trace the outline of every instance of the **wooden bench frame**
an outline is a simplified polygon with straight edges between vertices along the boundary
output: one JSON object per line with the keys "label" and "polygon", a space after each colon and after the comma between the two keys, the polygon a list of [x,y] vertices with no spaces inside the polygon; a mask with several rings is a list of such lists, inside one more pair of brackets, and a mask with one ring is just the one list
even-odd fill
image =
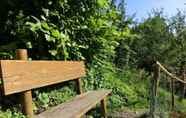
{"label": "wooden bench frame", "polygon": [[[23,109],[23,113],[28,116],[28,117],[33,118],[34,116],[32,105],[32,94],[31,90],[35,88],[38,88],[46,86],[63,82],[63,81],[59,81],[58,82],[59,76],[57,79],[57,77],[53,80],[49,80],[48,78],[47,82],[43,82],[43,80],[36,80],[38,79],[33,80],[33,77],[31,78],[28,77],[29,73],[23,77],[15,76],[16,74],[17,73],[12,71],[16,71],[16,67],[17,67],[23,63],[25,67],[29,67],[29,65],[27,64],[31,63],[32,65],[31,71],[35,69],[34,67],[35,67],[39,66],[37,65],[38,61],[37,62],[31,61],[32,62],[26,61],[28,58],[27,54],[27,50],[23,49],[18,49],[17,51],[16,49],[16,54],[17,60],[24,60],[21,62],[22,61],[10,60],[0,60],[0,77],[3,81],[3,87],[4,95],[8,95],[16,93],[20,93],[22,100],[21,99],[22,103],[21,104]],[[71,77],[70,79],[64,81],[67,81],[74,80],[76,84],[76,89],[78,94],[82,95],[83,93],[83,91],[81,85],[81,81],[80,77],[84,75],[85,75],[85,70],[82,70],[81,71],[82,67],[80,68],[76,68],[76,70],[73,69],[73,65],[70,69],[74,70],[72,71],[77,71],[80,69],[80,70],[77,75],[75,74],[68,76],[66,78]],[[105,118],[107,117],[106,112],[106,96],[110,94],[111,93],[110,89],[109,91],[105,92],[105,96],[102,97],[100,101],[101,105],[101,115]],[[62,63],[51,61],[49,62],[53,63],[57,63],[53,65],[56,66]],[[53,75],[49,73],[49,75],[44,76],[43,78],[52,77]],[[21,82],[25,82],[25,85],[28,85],[28,86],[23,87],[23,83]],[[75,62],[73,63],[78,64],[82,64],[81,67],[83,64],[82,63],[78,62],[78,63]],[[43,65],[47,64],[49,61],[45,62],[42,63],[44,63]],[[33,85],[30,85],[29,84],[29,80],[32,84]],[[20,68],[24,71],[24,67]],[[68,65],[68,63],[64,62],[63,63]],[[36,83],[34,85],[32,82],[33,81]],[[70,64],[74,62],[71,62],[69,62],[69,66]],[[21,74],[18,69],[19,74]],[[36,78],[40,75],[38,73],[38,75]],[[24,78],[27,77],[27,80]],[[74,77],[79,77],[77,78],[73,78]],[[81,114],[84,113],[86,112],[82,112]],[[69,70],[67,73],[69,74]],[[77,65],[77,67],[79,66],[80,65]],[[90,107],[89,109],[86,110],[90,110]],[[40,61],[39,64],[41,64]],[[83,67],[83,68],[85,69],[85,67]],[[64,72],[66,72],[65,69]],[[12,75],[13,75],[13,77],[11,77]],[[49,69],[51,68],[50,66]],[[95,106],[90,106],[93,107]]]}

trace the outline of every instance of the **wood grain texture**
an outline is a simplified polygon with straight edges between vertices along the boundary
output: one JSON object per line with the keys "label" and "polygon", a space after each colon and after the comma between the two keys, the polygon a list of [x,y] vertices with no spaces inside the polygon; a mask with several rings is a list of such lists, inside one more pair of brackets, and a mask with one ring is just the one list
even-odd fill
{"label": "wood grain texture", "polygon": [[85,76],[85,69],[84,64],[83,62],[73,61],[33,61],[13,60],[0,60],[1,71],[2,75],[1,76],[3,81],[4,93],[6,95],[20,92],[36,88],[44,87],[45,86],[55,84],[66,81],[78,79],[83,76]]}
{"label": "wood grain texture", "polygon": [[77,96],[72,100],[68,102],[64,103],[46,111],[34,117],[35,118],[79,118],[89,111],[92,107],[95,107],[97,103],[98,103],[111,93],[111,91],[109,90],[100,90],[96,91],[90,91]]}

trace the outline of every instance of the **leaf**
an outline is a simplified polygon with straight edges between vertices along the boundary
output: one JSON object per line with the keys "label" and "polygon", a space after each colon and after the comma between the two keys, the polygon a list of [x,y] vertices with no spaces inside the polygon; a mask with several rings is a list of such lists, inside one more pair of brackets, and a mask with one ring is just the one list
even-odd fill
{"label": "leaf", "polygon": [[57,55],[57,51],[55,50],[49,50],[49,52],[52,56],[56,56]]}
{"label": "leaf", "polygon": [[32,48],[32,44],[29,40],[29,42],[26,42],[27,49],[28,48],[32,49],[30,48]]}
{"label": "leaf", "polygon": [[51,30],[51,35],[56,38],[59,38],[60,36],[60,32],[57,30],[53,30],[55,29]]}
{"label": "leaf", "polygon": [[36,20],[37,23],[41,22],[40,21],[37,17],[33,16],[30,16],[35,20]]}
{"label": "leaf", "polygon": [[81,29],[87,29],[88,28],[87,25],[83,25],[82,27],[81,25]]}
{"label": "leaf", "polygon": [[64,54],[64,60],[67,60],[68,56],[69,58],[69,54],[66,49],[65,47],[63,52]]}
{"label": "leaf", "polygon": [[[42,8],[42,10],[46,16],[49,16],[49,9]],[[50,2],[51,4],[53,3],[51,2]]]}
{"label": "leaf", "polygon": [[60,38],[65,39],[68,37],[63,33],[61,33],[60,36]]}
{"label": "leaf", "polygon": [[50,36],[51,35],[45,34],[45,39],[49,42],[54,42],[55,44],[56,39],[55,38]]}
{"label": "leaf", "polygon": [[26,26],[27,24],[30,28],[30,30],[34,32],[41,28],[41,23],[39,22],[36,23],[26,22]]}
{"label": "leaf", "polygon": [[44,15],[41,15],[41,17],[45,22],[47,20]]}
{"label": "leaf", "polygon": [[41,26],[43,26],[41,27],[47,30],[49,30],[50,29],[47,23],[46,22],[42,22]]}
{"label": "leaf", "polygon": [[97,3],[99,7],[103,8],[108,6],[107,0],[97,0]]}
{"label": "leaf", "polygon": [[41,95],[40,93],[38,97],[42,104],[45,108],[48,107],[49,99],[48,94],[44,93],[41,93]]}

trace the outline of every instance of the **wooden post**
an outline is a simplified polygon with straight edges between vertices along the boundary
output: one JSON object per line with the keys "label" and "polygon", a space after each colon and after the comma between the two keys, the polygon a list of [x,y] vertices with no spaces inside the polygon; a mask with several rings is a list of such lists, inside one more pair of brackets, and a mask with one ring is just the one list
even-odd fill
{"label": "wooden post", "polygon": [[[27,91],[21,93],[21,98],[22,98],[21,102],[23,111],[24,114],[30,118],[34,117],[33,116],[32,100],[32,94],[31,90],[27,90]],[[28,59],[27,50],[25,49],[17,49],[16,52],[16,58],[19,60],[27,60]]]}
{"label": "wooden post", "polygon": [[160,76],[160,68],[157,64],[153,66],[154,68],[153,67],[154,74],[153,72],[153,77],[150,81],[150,118],[155,118],[156,106],[156,99],[157,95],[158,83]]}
{"label": "wooden post", "polygon": [[[183,84],[182,95],[182,99],[184,99],[186,87],[186,84],[184,83]],[[185,70],[184,68],[183,77],[183,81],[185,81],[185,77],[186,79],[185,74]]]}
{"label": "wooden post", "polygon": [[171,82],[171,106],[172,112],[174,109],[175,104],[174,91],[174,79],[172,77]]}
{"label": "wooden post", "polygon": [[107,118],[107,114],[106,103],[106,99],[105,97],[102,101],[101,99],[101,114],[103,118]]}
{"label": "wooden post", "polygon": [[[181,88],[179,100],[182,101],[184,99],[185,93],[185,83],[181,83],[180,81],[180,90]],[[184,82],[185,80],[185,68],[183,66],[180,71],[181,74],[181,78]]]}
{"label": "wooden post", "polygon": [[81,83],[81,79],[79,78],[75,80],[76,84],[76,88],[77,94],[82,94],[83,93]]}

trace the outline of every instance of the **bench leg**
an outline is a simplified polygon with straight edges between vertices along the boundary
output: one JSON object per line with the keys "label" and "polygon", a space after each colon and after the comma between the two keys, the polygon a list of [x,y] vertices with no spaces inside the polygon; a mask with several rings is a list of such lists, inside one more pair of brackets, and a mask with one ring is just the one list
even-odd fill
{"label": "bench leg", "polygon": [[83,93],[82,89],[81,80],[80,78],[75,80],[76,84],[76,88],[77,94],[82,94]]}
{"label": "bench leg", "polygon": [[22,104],[23,112],[27,117],[32,118],[33,118],[33,114],[32,101],[32,95],[31,90],[29,90],[27,91],[22,93]]}
{"label": "bench leg", "polygon": [[107,118],[107,114],[105,113],[107,113],[106,104],[106,99],[105,97],[102,101],[101,99],[101,115],[103,118]]}

